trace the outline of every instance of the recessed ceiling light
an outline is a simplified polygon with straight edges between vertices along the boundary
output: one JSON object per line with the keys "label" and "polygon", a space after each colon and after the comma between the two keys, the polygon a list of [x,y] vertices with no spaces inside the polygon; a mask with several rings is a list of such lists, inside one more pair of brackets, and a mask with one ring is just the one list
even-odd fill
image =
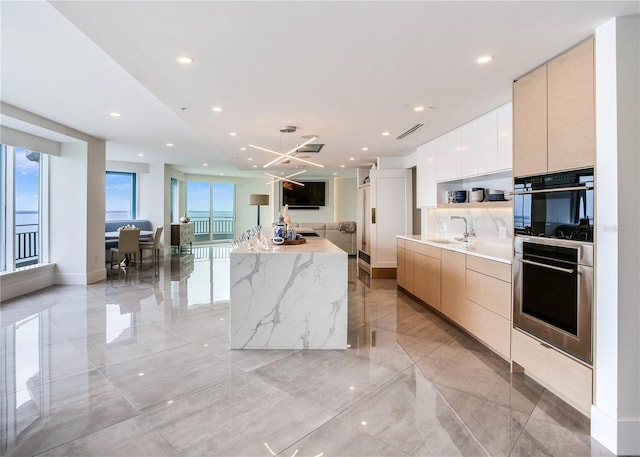
{"label": "recessed ceiling light", "polygon": [[208,166],[208,163],[203,163],[202,166],[206,166],[204,167]]}
{"label": "recessed ceiling light", "polygon": [[253,167],[253,168],[257,168],[258,166],[254,164]]}
{"label": "recessed ceiling light", "polygon": [[368,425],[367,424],[367,421],[361,421],[361,425],[364,426]]}
{"label": "recessed ceiling light", "polygon": [[390,134],[391,133],[386,131],[381,133],[383,134],[381,135],[385,136],[389,136]]}
{"label": "recessed ceiling light", "polygon": [[253,159],[254,158],[250,157],[246,160],[253,161]]}
{"label": "recessed ceiling light", "polygon": [[194,59],[190,56],[184,55],[178,57],[178,62],[185,64],[187,64],[192,63]]}
{"label": "recessed ceiling light", "polygon": [[370,149],[367,147],[362,147],[363,152],[364,151],[368,151]]}
{"label": "recessed ceiling light", "polygon": [[232,136],[237,136],[237,133],[235,132],[230,132],[229,135]]}
{"label": "recessed ceiling light", "polygon": [[246,147],[242,147],[240,148],[242,151],[246,151],[248,149]]}
{"label": "recessed ceiling light", "polygon": [[214,107],[213,106],[212,111],[217,112],[222,112],[223,110],[223,108],[221,107]]}
{"label": "recessed ceiling light", "polygon": [[224,176],[224,173],[219,173],[220,176]]}
{"label": "recessed ceiling light", "polygon": [[350,157],[349,159],[350,161],[354,161],[356,159],[354,157]]}
{"label": "recessed ceiling light", "polygon": [[340,165],[341,168],[345,168],[345,165],[343,164]]}
{"label": "recessed ceiling light", "polygon": [[144,157],[144,154],[142,153],[137,154],[138,157]]}
{"label": "recessed ceiling light", "polygon": [[421,112],[425,110],[425,107],[423,106],[416,106],[415,108],[414,106],[414,111],[417,112]]}
{"label": "recessed ceiling light", "polygon": [[479,56],[475,59],[476,63],[481,64],[483,64],[491,62],[494,58],[492,55],[482,55],[480,56]]}
{"label": "recessed ceiling light", "polygon": [[168,147],[172,147],[175,145],[172,143],[166,143],[166,146]]}
{"label": "recessed ceiling light", "polygon": [[337,172],[333,172],[333,175],[336,176],[339,174]]}
{"label": "recessed ceiling light", "polygon": [[110,115],[112,117],[121,117],[121,114],[117,112],[111,112]]}
{"label": "recessed ceiling light", "polygon": [[138,375],[140,376],[144,376],[144,372],[139,372]]}

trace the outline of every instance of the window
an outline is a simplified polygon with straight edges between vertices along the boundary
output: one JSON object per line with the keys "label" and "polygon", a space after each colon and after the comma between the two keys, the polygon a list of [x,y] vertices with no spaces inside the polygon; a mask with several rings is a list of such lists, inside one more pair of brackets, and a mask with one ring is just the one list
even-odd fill
{"label": "window", "polygon": [[106,171],[106,213],[105,218],[107,221],[112,220],[120,220],[135,219],[137,214],[136,209],[136,173],[114,172]]}
{"label": "window", "polygon": [[206,241],[229,240],[234,237],[235,225],[234,199],[235,195],[235,185],[228,183],[215,183],[188,181],[186,186],[187,198],[187,213],[194,225],[195,241]]}
{"label": "window", "polygon": [[0,204],[3,209],[0,213],[0,271],[10,271],[27,266],[47,262],[46,255],[43,251],[44,229],[42,224],[47,192],[43,182],[48,161],[48,155],[22,148],[6,145],[0,145],[0,176],[3,184],[0,188]]}

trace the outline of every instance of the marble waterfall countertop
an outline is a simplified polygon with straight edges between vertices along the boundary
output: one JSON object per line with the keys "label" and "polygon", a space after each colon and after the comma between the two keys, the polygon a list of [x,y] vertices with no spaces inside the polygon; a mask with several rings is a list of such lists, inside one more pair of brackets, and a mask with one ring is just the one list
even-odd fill
{"label": "marble waterfall countertop", "polygon": [[420,235],[397,235],[398,238],[414,241],[440,248],[454,251],[476,256],[504,263],[511,264],[513,257],[513,249],[511,244],[506,244],[488,243],[478,240],[474,240],[468,243],[459,242],[454,240],[444,239],[424,238]]}
{"label": "marble waterfall countertop", "polygon": [[268,251],[250,250],[247,243],[230,252],[230,303],[229,320],[231,349],[346,349],[347,339],[347,290],[348,284],[347,253],[326,239],[313,237],[307,239],[307,243],[296,245],[271,245]]}

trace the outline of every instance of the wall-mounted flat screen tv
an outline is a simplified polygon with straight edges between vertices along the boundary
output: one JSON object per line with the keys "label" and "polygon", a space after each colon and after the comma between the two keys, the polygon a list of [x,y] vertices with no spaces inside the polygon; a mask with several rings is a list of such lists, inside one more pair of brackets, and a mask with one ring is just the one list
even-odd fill
{"label": "wall-mounted flat screen tv", "polygon": [[325,206],[325,195],[326,181],[301,181],[305,186],[301,186],[285,181],[282,185],[282,205],[289,205],[290,208],[295,207],[299,207],[301,210],[304,207],[318,207]]}

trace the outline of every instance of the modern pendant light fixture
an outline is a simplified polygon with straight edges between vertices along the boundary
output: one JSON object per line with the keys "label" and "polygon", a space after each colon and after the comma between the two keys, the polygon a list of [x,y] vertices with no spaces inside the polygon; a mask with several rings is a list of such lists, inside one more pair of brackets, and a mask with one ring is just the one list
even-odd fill
{"label": "modern pendant light fixture", "polygon": [[281,181],[286,181],[300,186],[304,186],[304,184],[290,179],[291,177],[299,175],[306,172],[308,170],[303,170],[289,175],[285,177],[281,176],[277,176],[269,173],[263,173],[266,175],[275,179],[265,184],[269,185]]}
{"label": "modern pendant light fixture", "polygon": [[[284,153],[279,152],[266,148],[252,144],[249,144],[250,147],[272,153],[277,155],[279,157],[264,165],[263,168],[266,168],[277,163],[282,163],[283,161],[294,160],[318,167],[323,168],[325,166],[320,164],[300,158],[294,155],[299,149],[317,139],[317,136],[313,136],[303,143],[292,148],[288,152]],[[291,134],[296,131],[296,127],[287,125],[288,126],[281,126],[279,130],[282,134],[286,133]],[[289,144],[291,138],[289,136]]]}

